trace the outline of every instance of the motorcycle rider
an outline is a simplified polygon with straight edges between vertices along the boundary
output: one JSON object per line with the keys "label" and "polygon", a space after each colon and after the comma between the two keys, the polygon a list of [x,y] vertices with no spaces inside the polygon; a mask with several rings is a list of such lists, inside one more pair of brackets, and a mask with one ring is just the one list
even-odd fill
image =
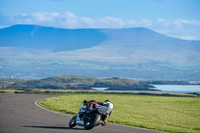
{"label": "motorcycle rider", "polygon": [[84,99],[83,104],[80,108],[78,114],[79,118],[81,118],[82,114],[82,110],[84,110],[84,109],[88,103],[91,103],[91,105],[90,109],[98,107],[99,108],[98,110],[100,114],[102,114],[103,121],[102,126],[105,126],[107,122],[108,117],[112,114],[113,106],[113,104],[108,100],[103,101],[105,102],[97,102],[96,100],[92,100],[88,101],[85,100]]}
{"label": "motorcycle rider", "polygon": [[113,106],[113,104],[108,100],[103,101],[105,102],[97,102],[97,104],[101,105],[101,106],[98,111],[101,112],[101,110],[107,109],[106,113],[104,114],[103,115],[103,120],[104,124],[103,122],[102,126],[105,126],[107,122],[108,117],[112,114]]}

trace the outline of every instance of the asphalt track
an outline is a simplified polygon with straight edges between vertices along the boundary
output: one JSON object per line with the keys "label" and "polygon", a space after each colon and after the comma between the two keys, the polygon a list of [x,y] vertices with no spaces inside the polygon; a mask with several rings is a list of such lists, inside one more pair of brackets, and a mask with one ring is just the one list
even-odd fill
{"label": "asphalt track", "polygon": [[81,133],[79,132],[88,133],[158,133],[158,132],[150,130],[136,128],[118,125],[116,124],[109,124],[109,123],[105,126],[104,127],[100,126],[96,127],[91,130],[84,130],[84,128],[79,126],[77,126],[74,128],[70,128],[68,127],[68,123],[71,118],[71,116],[54,113],[41,108],[37,106],[36,107],[35,101],[49,97],[53,97],[49,95],[26,94],[0,94],[0,133]]}

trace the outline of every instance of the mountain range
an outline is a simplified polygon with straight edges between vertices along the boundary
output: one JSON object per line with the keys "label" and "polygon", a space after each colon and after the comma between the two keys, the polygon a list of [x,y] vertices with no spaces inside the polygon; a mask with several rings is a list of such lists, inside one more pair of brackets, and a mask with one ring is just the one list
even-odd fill
{"label": "mountain range", "polygon": [[0,77],[5,78],[9,78],[13,77],[18,78],[42,78],[64,74],[100,77],[112,77],[110,76],[124,77],[140,79],[173,80],[200,80],[200,41],[193,41],[183,40],[166,36],[146,28],[141,27],[137,28],[109,29],[63,29],[33,25],[14,25],[10,27],[0,29],[0,62]]}

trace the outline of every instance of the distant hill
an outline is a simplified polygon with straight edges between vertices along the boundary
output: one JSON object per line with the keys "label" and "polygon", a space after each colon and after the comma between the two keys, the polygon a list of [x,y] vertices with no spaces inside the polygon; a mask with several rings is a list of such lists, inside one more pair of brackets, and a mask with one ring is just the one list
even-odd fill
{"label": "distant hill", "polygon": [[0,78],[42,78],[60,75],[79,75],[97,77],[126,77],[140,79],[169,80],[200,80],[200,41],[191,41],[174,38],[169,37],[146,28],[141,27],[137,28],[111,29],[63,29],[33,25],[16,25],[6,28],[0,29]]}
{"label": "distant hill", "polygon": [[[144,83],[140,83],[140,82],[128,79],[114,78],[104,78],[104,79],[88,77],[78,76],[61,76],[57,77],[52,77],[44,79],[36,80],[12,80],[14,81],[11,85],[11,83],[4,88],[23,89],[32,89],[36,88],[41,89],[66,89],[85,90],[91,90],[94,88],[92,87],[109,88],[106,90],[141,90],[146,91],[151,90],[153,91],[157,89],[153,89],[154,87]],[[10,82],[10,80],[7,80],[8,83],[6,83],[6,80],[3,81],[5,82],[0,82],[0,85],[2,89],[2,85],[7,84]]]}
{"label": "distant hill", "polygon": [[173,38],[166,36],[145,28],[130,28],[126,29],[103,29],[98,31],[105,33],[107,37],[106,41],[103,42],[99,45],[95,46],[91,48],[76,50],[63,52],[59,52],[56,54],[58,57],[62,57],[67,56],[67,59],[84,60],[100,61],[104,61],[113,63],[126,64],[134,64],[152,62],[150,61],[159,62],[169,62],[174,64],[195,65],[200,65],[200,41],[190,41]]}
{"label": "distant hill", "polygon": [[16,25],[6,28],[0,29],[0,46],[3,47],[7,47],[26,48],[30,48],[44,50],[50,50],[54,52],[61,51],[66,51],[78,49],[86,48],[100,44],[100,43],[106,39],[106,35],[105,35],[97,30],[93,29],[62,29],[50,27],[46,27],[35,25]]}

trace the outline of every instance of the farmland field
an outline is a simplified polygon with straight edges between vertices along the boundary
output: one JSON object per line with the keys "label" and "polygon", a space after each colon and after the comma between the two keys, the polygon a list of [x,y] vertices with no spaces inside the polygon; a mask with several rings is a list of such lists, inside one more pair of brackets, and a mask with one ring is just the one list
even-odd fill
{"label": "farmland field", "polygon": [[108,120],[108,122],[124,125],[130,126],[150,129],[167,132],[200,132],[200,97],[178,97],[156,96],[150,96],[119,94],[69,94],[69,95],[50,98],[45,99],[40,101],[39,104],[49,109],[60,112],[73,115],[77,113],[79,108],[82,104],[82,100],[88,100],[95,99],[98,101],[103,101],[108,99],[114,104],[113,113]]}

